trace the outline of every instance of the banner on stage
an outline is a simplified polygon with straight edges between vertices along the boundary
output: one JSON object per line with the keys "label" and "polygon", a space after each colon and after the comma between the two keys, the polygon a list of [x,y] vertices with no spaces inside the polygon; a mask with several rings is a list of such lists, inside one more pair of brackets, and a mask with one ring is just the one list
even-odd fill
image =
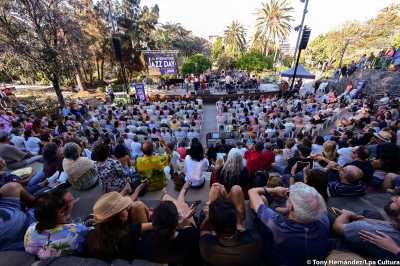
{"label": "banner on stage", "polygon": [[135,83],[131,86],[134,87],[136,96],[136,99],[141,102],[145,103],[147,102],[145,90],[145,87],[143,83]]}
{"label": "banner on stage", "polygon": [[173,74],[177,74],[177,65],[176,54],[163,53],[161,52],[159,53],[152,53],[146,54],[147,64],[150,76],[151,75],[156,75]]}

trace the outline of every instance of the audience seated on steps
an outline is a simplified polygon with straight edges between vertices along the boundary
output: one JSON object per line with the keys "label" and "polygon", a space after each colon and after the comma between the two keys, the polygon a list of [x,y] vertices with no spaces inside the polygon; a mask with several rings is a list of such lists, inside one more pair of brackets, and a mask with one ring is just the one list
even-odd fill
{"label": "audience seated on steps", "polygon": [[21,184],[13,182],[6,183],[0,187],[0,251],[11,250],[23,250],[24,246],[24,234],[28,228],[35,220],[32,207],[34,203],[35,199],[30,193],[25,190]]}
{"label": "audience seated on steps", "polygon": [[203,147],[198,139],[193,139],[191,143],[191,147],[187,152],[187,154],[184,160],[184,167],[185,181],[191,183],[191,187],[195,189],[200,189],[204,186],[205,182],[204,172],[209,168],[209,162],[207,158],[205,158]]}
{"label": "audience seated on steps", "polygon": [[[361,169],[352,165],[343,167],[339,166],[334,170],[338,171],[339,179],[330,181],[328,186],[329,188],[329,192],[332,197],[356,197],[364,195],[366,192],[365,184],[362,181],[363,173]],[[331,166],[334,167],[336,166]]]}
{"label": "audience seated on steps", "polygon": [[400,209],[400,196],[395,196],[384,206],[384,210],[390,220],[386,221],[369,219],[350,211],[346,210],[342,210],[338,217],[335,220],[333,227],[334,231],[345,239],[350,244],[349,248],[354,251],[376,260],[380,259],[399,260],[400,256],[400,233],[399,229]]}
{"label": "audience seated on steps", "polygon": [[63,184],[67,181],[67,177],[64,171],[62,166],[63,158],[63,154],[61,150],[56,143],[50,142],[45,144],[43,148],[43,168],[39,170],[31,179],[28,184],[28,191],[34,194],[37,194],[48,189],[50,189],[62,184]]}
{"label": "audience seated on steps", "polygon": [[132,189],[128,174],[130,174],[124,168],[120,161],[110,158],[111,152],[110,146],[108,142],[95,144],[92,155],[95,159],[95,166],[97,170],[98,176],[104,193],[115,191],[125,195],[130,193]]}
{"label": "audience seated on steps", "polygon": [[40,160],[43,157],[39,155],[35,156],[28,152],[25,152],[10,144],[10,137],[8,133],[3,130],[0,134],[0,156],[4,159],[7,164],[7,167],[12,170],[22,168]]}
{"label": "audience seated on steps", "polygon": [[244,195],[242,189],[238,185],[232,186],[228,194],[223,185],[215,183],[211,187],[208,200],[204,208],[205,218],[201,226],[201,236],[199,244],[202,257],[206,265],[217,265],[221,266],[236,265],[262,265],[263,242],[260,236],[256,231],[246,229],[245,224],[245,208]]}
{"label": "audience seated on steps", "polygon": [[162,263],[167,263],[170,265],[202,265],[202,263],[198,247],[199,238],[200,236],[199,231],[192,217],[196,209],[195,205],[189,206],[185,200],[185,196],[188,190],[191,186],[190,182],[186,182],[180,192],[176,199],[168,194],[163,195],[159,204],[153,211],[151,218],[153,229],[143,234],[141,243],[139,244],[137,253],[139,257],[153,262]]}
{"label": "audience seated on steps", "polygon": [[84,244],[84,254],[89,257],[97,258],[106,261],[111,261],[117,259],[122,259],[131,261],[138,257],[136,250],[142,234],[152,228],[149,218],[149,210],[143,203],[137,200],[137,196],[142,187],[138,187],[137,192],[130,196],[123,196],[117,192],[110,192],[105,194],[98,199],[93,208],[94,220],[95,224],[94,229],[89,232]]}
{"label": "audience seated on steps", "polygon": [[[254,188],[249,191],[250,204],[260,220],[263,232],[264,241],[268,243],[263,254],[266,260],[273,265],[304,265],[308,259],[322,260],[327,256],[329,248],[328,240],[330,227],[326,206],[323,198],[315,189],[302,183],[296,183],[288,189],[283,187],[269,188]],[[269,207],[265,197],[276,196],[284,196],[290,192],[287,202],[288,213],[286,217],[279,214]]]}
{"label": "audience seated on steps", "polygon": [[243,189],[247,191],[252,185],[252,180],[249,175],[247,168],[244,164],[245,161],[239,149],[231,149],[228,154],[226,161],[220,169],[216,173],[216,182],[222,184],[225,188],[228,193],[234,185],[239,185]]}
{"label": "audience seated on steps", "polygon": [[[80,190],[79,207],[94,214],[94,223],[81,225],[86,219],[77,214],[72,221],[68,219],[72,197],[68,193],[55,191],[37,195],[37,206],[58,193],[37,218],[37,222],[32,219],[32,196],[27,193],[17,178],[5,176],[0,191],[0,231],[12,248],[16,243],[22,248],[22,237],[26,232],[28,250],[40,256],[72,254],[95,257],[92,263],[109,264],[122,257],[128,260],[142,258],[161,263],[192,265],[200,264],[215,265],[256,265],[262,263],[270,265],[302,265],[307,258],[323,259],[328,254],[327,237],[332,236],[331,225],[336,220],[332,215],[327,223],[324,202],[335,204],[340,215],[341,204],[348,206],[368,202],[369,206],[379,206],[378,202],[388,195],[383,193],[370,194],[370,190],[397,192],[400,183],[399,150],[396,144],[399,127],[397,110],[400,102],[390,97],[375,101],[358,97],[342,102],[319,95],[295,96],[291,99],[243,99],[239,102],[231,102],[221,109],[225,129],[229,128],[229,134],[238,138],[233,143],[240,143],[234,147],[222,141],[207,152],[191,132],[201,121],[201,112],[197,105],[188,101],[171,101],[128,106],[90,105],[82,101],[72,109],[83,107],[79,116],[68,114],[64,117],[52,117],[39,128],[32,129],[32,136],[40,138],[44,164],[42,172],[66,172],[72,187]],[[194,183],[185,185],[178,198],[165,195],[158,207],[152,210],[136,199],[146,184],[138,185],[148,178],[151,186],[156,183],[156,190],[162,190],[167,184],[165,168],[173,168],[172,183],[178,175]],[[222,183],[212,186],[206,209],[199,210],[200,216],[191,217],[196,207],[188,206],[184,198],[186,191],[203,183],[206,170],[209,162],[215,174],[213,181]],[[368,233],[362,232],[363,238],[397,255],[396,236],[395,225],[382,236],[372,226]],[[14,120],[9,126],[21,134],[30,129],[29,124],[37,119],[23,113],[9,115]],[[345,184],[353,198],[331,198],[327,192],[328,184]],[[260,183],[246,182],[245,167],[264,170],[261,180],[267,187],[262,187]],[[65,260],[83,264],[85,259],[77,256],[51,257],[41,262],[50,264]],[[259,207],[248,211],[243,207],[244,194],[250,187],[250,203],[259,202]],[[281,169],[287,167],[282,176],[270,169],[274,156]],[[255,230],[242,224],[245,218],[256,224]],[[173,118],[179,126],[175,131],[168,127]],[[43,221],[50,223],[52,219],[46,219],[55,213],[56,221],[42,227]],[[44,178],[40,170],[29,181]],[[290,186],[282,188],[287,177],[293,177]],[[53,237],[55,241],[48,243],[42,234]],[[117,181],[113,189],[102,191],[103,186],[107,187]],[[175,150],[177,141],[183,143],[179,150]],[[257,152],[252,152],[256,143],[260,144]],[[395,210],[395,204],[391,203],[391,215]],[[179,165],[186,159],[185,170]],[[358,194],[360,186],[366,195]],[[61,170],[59,163],[62,159],[64,163]],[[347,240],[345,235],[338,240]],[[262,154],[269,156],[252,156]],[[201,194],[197,191],[191,195]]]}
{"label": "audience seated on steps", "polygon": [[71,142],[64,145],[64,151],[63,168],[67,175],[69,183],[76,189],[81,190],[86,190],[91,188],[98,183],[98,172],[95,163],[91,159],[81,156],[82,151],[78,144]]}
{"label": "audience seated on steps", "polygon": [[164,172],[164,168],[170,164],[172,152],[162,139],[160,142],[161,147],[165,149],[165,154],[159,155],[154,154],[154,147],[152,141],[147,141],[143,143],[142,150],[145,156],[137,158],[136,163],[136,168],[140,175],[143,180],[148,180],[148,191],[158,191],[162,189],[166,186],[166,177]]}
{"label": "audience seated on steps", "polygon": [[11,172],[6,171],[6,163],[1,157],[0,160],[0,187],[10,182],[16,182],[20,184],[26,189],[28,185],[29,187],[29,183],[32,183],[32,174],[34,173],[29,173],[26,175],[20,176],[15,174],[15,172]]}
{"label": "audience seated on steps", "polygon": [[51,192],[42,194],[36,198],[34,208],[35,217],[37,221],[31,224],[25,233],[24,244],[26,252],[35,255],[41,259],[81,253],[86,235],[89,229],[86,225],[82,224],[68,223],[75,199],[70,192],[60,190],[56,190]]}

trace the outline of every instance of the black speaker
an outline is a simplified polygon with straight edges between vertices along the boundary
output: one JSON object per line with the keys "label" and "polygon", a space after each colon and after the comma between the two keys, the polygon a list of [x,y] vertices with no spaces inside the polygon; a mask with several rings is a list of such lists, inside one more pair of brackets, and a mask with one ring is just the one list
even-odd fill
{"label": "black speaker", "polygon": [[302,37],[299,48],[300,49],[302,50],[307,48],[308,43],[310,38],[311,33],[311,29],[306,26],[303,31]]}
{"label": "black speaker", "polygon": [[122,61],[122,51],[121,42],[119,38],[117,36],[113,35],[112,40],[112,42],[114,50],[116,57],[119,61]]}

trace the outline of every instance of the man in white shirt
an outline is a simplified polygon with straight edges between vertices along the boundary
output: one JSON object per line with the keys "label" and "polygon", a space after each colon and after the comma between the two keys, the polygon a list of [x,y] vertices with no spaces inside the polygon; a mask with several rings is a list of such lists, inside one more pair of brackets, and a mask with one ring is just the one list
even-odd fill
{"label": "man in white shirt", "polygon": [[10,142],[19,149],[21,150],[25,150],[25,146],[24,142],[25,140],[23,136],[21,136],[20,131],[17,129],[13,129],[12,134],[11,132],[11,137]]}
{"label": "man in white shirt", "polygon": [[187,137],[191,140],[195,138],[198,138],[199,140],[199,135],[197,131],[195,131],[192,129],[190,129],[187,135]]}
{"label": "man in white shirt", "polygon": [[125,146],[128,148],[130,153],[131,153],[131,150],[133,141],[130,137],[129,139],[129,130],[126,130],[124,136],[123,134],[124,142]]}
{"label": "man in white shirt", "polygon": [[175,130],[175,137],[178,139],[182,139],[186,137],[186,132],[184,131],[180,128],[178,128],[176,132]]}
{"label": "man in white shirt", "polygon": [[142,147],[141,143],[139,141],[138,137],[135,135],[133,138],[133,143],[132,141],[130,148],[131,146],[131,154],[132,158],[136,158],[140,156],[143,156]]}
{"label": "man in white shirt", "polygon": [[337,150],[337,152],[339,155],[338,159],[338,163],[340,166],[344,166],[344,165],[349,163],[353,161],[352,156],[352,154],[354,147],[345,147],[347,148],[342,148]]}

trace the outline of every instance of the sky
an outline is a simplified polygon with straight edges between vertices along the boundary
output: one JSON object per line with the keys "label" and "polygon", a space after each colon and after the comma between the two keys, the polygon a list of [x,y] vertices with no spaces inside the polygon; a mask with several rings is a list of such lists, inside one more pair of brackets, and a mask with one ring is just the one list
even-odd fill
{"label": "sky", "polygon": [[[151,6],[158,3],[160,10],[160,23],[173,22],[179,22],[186,28],[192,31],[195,35],[207,38],[211,35],[222,35],[227,25],[234,20],[236,20],[243,24],[248,30],[247,39],[250,40],[254,26],[256,9],[261,6],[262,0],[156,0],[141,0],[142,5],[146,5]],[[312,31],[311,38],[339,27],[344,22],[357,20],[364,21],[375,16],[379,10],[394,2],[399,3],[400,0],[310,0],[305,25],[311,27]],[[293,14],[295,21],[293,21],[292,26],[300,25],[304,4],[297,0],[290,0],[295,10]],[[296,44],[297,33],[292,31],[289,40],[292,47]]]}

